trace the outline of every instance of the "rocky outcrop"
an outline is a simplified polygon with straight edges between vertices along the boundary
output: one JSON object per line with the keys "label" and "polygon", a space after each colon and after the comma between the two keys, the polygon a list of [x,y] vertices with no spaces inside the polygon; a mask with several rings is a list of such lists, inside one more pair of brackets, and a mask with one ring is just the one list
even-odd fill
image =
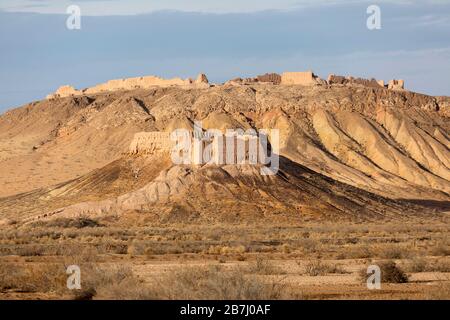
{"label": "rocky outcrop", "polygon": [[200,84],[207,84],[209,83],[208,79],[206,75],[202,73],[200,73],[197,78],[195,82],[195,83]]}
{"label": "rocky outcrop", "polygon": [[390,80],[388,84],[388,89],[395,90],[403,90],[404,88],[404,80],[397,80],[393,79],[395,80]]}
{"label": "rocky outcrop", "polygon": [[450,97],[446,96],[440,96],[435,98],[438,106],[437,108],[438,110],[443,116],[450,117]]}

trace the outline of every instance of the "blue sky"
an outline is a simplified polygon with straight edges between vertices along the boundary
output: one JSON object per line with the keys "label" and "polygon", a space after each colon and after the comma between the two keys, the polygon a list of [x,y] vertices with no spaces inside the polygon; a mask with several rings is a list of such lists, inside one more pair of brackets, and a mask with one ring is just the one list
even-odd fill
{"label": "blue sky", "polygon": [[[434,95],[450,95],[450,1],[438,0],[407,1],[297,0],[220,1],[156,0],[105,0],[101,1],[85,0],[74,1],[64,0],[2,0],[0,7],[0,112],[43,97],[65,83],[82,88],[116,78],[147,75],[194,77],[200,72],[206,73],[212,82],[222,82],[237,76],[251,76],[266,72],[300,71],[311,69],[325,79],[329,73],[384,79],[405,78],[408,89]],[[366,26],[367,15],[366,10],[371,3],[381,6],[382,30],[368,30]],[[80,30],[67,30],[65,9],[72,4],[79,5],[82,13]]]}

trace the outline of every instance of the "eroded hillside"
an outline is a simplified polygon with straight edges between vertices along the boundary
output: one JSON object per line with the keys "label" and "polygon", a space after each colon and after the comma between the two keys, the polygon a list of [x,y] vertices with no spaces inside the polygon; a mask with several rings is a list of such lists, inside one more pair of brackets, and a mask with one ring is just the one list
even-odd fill
{"label": "eroded hillside", "polygon": [[[419,212],[433,213],[436,208],[446,209],[450,200],[449,103],[446,97],[437,98],[405,91],[397,91],[371,87],[321,84],[312,86],[256,84],[228,85],[197,88],[160,88],[119,91],[39,101],[8,112],[0,117],[0,198],[0,207],[4,218],[20,217],[26,220],[56,212],[68,215],[134,211],[159,212],[168,219],[178,216],[204,216],[209,211],[234,215],[255,213],[263,216],[267,213],[324,215],[343,214],[374,216]],[[197,167],[190,168],[173,166],[168,158],[143,155],[129,156],[126,152],[135,133],[143,131],[172,131],[196,120],[201,120],[204,128],[229,128],[280,129],[281,164],[278,176],[263,179],[253,168]],[[423,207],[427,203],[437,205]]]}

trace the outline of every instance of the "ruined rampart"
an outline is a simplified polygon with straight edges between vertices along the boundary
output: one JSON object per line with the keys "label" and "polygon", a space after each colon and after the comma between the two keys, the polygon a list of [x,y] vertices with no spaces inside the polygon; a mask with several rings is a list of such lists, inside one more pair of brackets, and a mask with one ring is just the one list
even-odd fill
{"label": "ruined rampart", "polygon": [[281,76],[281,84],[284,85],[304,85],[306,86],[313,85],[321,83],[324,83],[324,81],[318,77],[311,71],[307,71],[305,72],[284,72]]}
{"label": "ruined rampart", "polygon": [[373,78],[371,79],[357,78],[350,76],[342,76],[331,74],[328,77],[327,82],[331,85],[335,84],[346,85],[359,85],[367,87],[378,88],[387,88],[391,90],[404,90],[404,80],[390,80],[386,86],[384,80],[377,80]]}
{"label": "ruined rampart", "polygon": [[[179,157],[184,159],[186,151],[189,163],[196,164],[214,163],[219,164],[229,163],[230,164],[257,164],[259,154],[261,146],[260,141],[257,135],[249,134],[239,134],[235,133],[224,135],[214,135],[209,137],[195,138],[192,131],[187,131],[188,135],[179,140],[181,146],[188,146],[187,149],[177,147]],[[176,141],[171,139],[171,133],[165,132],[142,132],[136,133],[129,147],[128,153],[133,155],[140,154],[158,154],[171,153],[175,151]],[[184,139],[189,139],[188,144]]]}
{"label": "ruined rampart", "polygon": [[78,90],[70,86],[62,86],[53,94],[48,95],[46,99],[58,98],[88,94],[95,94],[112,91],[123,90],[146,89],[154,87],[167,87],[176,86],[187,87],[204,86],[208,84],[208,80],[205,74],[200,74],[195,81],[190,78],[186,79],[177,78],[167,79],[154,76],[150,76],[130,78],[123,79],[109,80],[108,82],[101,84],[82,90]]}
{"label": "ruined rampart", "polygon": [[258,75],[256,79],[260,82],[272,83],[277,85],[281,83],[281,77],[279,74],[275,73],[267,73],[263,75]]}
{"label": "ruined rampart", "polygon": [[357,78],[349,76],[348,77],[331,74],[328,78],[328,82],[329,84],[356,85],[360,85],[368,87],[381,88],[385,87],[384,86],[384,81],[382,80],[377,80],[373,78],[371,79]]}
{"label": "ruined rampart", "polygon": [[129,153],[133,154],[144,153],[150,153],[159,152],[170,151],[175,144],[170,138],[170,133],[164,132],[141,132],[135,134],[129,148]]}

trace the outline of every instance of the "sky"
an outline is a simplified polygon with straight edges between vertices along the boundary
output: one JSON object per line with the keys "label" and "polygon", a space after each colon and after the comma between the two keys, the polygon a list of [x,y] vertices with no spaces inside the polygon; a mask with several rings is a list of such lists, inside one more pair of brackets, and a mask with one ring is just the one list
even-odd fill
{"label": "sky", "polygon": [[[229,0],[225,1],[203,0],[77,0],[1,0],[0,5],[0,112],[43,98],[61,85],[70,84],[80,89],[113,79],[146,75],[194,77],[201,72],[206,73],[211,82],[219,83],[235,77],[249,77],[268,72],[275,72],[312,70],[324,79],[329,73],[379,79],[405,79],[407,89],[433,95],[450,95],[450,0],[386,0],[382,1],[348,0]],[[65,12],[70,5],[77,5],[81,11],[81,30],[69,30],[65,24],[70,15]],[[379,6],[381,15],[381,29],[369,30],[366,23],[368,18],[367,7],[374,4]]]}

